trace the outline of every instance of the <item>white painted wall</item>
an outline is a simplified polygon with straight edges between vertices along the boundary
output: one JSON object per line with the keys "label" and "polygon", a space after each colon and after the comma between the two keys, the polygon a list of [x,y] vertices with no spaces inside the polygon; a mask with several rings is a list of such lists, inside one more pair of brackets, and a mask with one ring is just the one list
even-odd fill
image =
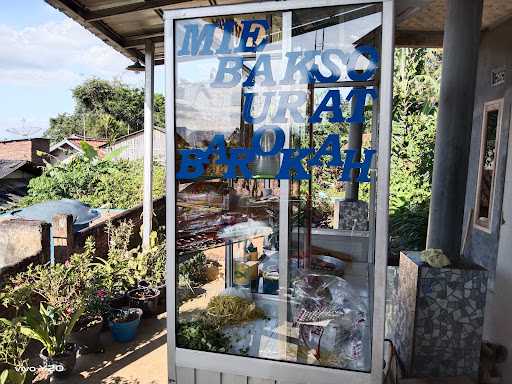
{"label": "white painted wall", "polygon": [[[119,148],[124,148],[118,159],[135,160],[142,160],[144,157],[144,140],[143,131],[138,132],[138,133],[122,138],[108,148],[107,147],[107,152],[113,151]],[[165,161],[165,133],[156,129],[153,132],[153,148],[154,160],[164,163]]]}
{"label": "white painted wall", "polygon": [[[512,313],[512,199],[508,198],[512,195],[512,155],[509,150],[506,170],[504,195],[502,213],[502,223],[500,231],[500,235],[497,261],[495,286],[493,290],[489,290],[487,299],[486,316],[484,327],[484,339],[499,344],[503,345],[509,350],[509,357],[506,362],[502,365],[503,383],[512,383],[512,324],[510,320]],[[512,150],[512,135],[510,135],[508,148]]]}

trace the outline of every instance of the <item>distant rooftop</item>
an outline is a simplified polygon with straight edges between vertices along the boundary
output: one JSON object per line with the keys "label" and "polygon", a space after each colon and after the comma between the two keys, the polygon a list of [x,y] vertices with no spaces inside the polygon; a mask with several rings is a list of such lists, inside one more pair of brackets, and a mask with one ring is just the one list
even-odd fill
{"label": "distant rooftop", "polygon": [[6,160],[0,159],[0,179],[1,179],[27,164],[30,162],[23,160]]}
{"label": "distant rooftop", "polygon": [[49,140],[49,139],[42,137],[33,137],[35,138],[30,138],[14,139],[10,139],[0,140],[0,143],[19,142],[26,141],[43,140]]}
{"label": "distant rooftop", "polygon": [[66,144],[72,147],[78,151],[81,151],[80,144],[81,142],[85,142],[92,146],[96,150],[100,150],[102,146],[108,143],[108,140],[103,138],[90,137],[81,135],[74,134],[59,142],[54,144],[50,147],[50,152],[52,152]]}

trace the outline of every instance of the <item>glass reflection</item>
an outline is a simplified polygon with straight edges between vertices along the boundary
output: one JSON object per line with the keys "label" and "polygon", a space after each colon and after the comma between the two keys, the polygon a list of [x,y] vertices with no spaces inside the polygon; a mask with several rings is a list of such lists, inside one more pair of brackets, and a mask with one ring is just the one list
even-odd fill
{"label": "glass reflection", "polygon": [[[356,163],[364,162],[363,149],[375,149],[377,131],[374,107],[378,101],[378,59],[381,16],[380,6],[371,4],[310,10],[178,21],[176,25],[176,131],[177,169],[188,171],[198,167],[202,177],[177,178],[177,210],[178,320],[177,339],[179,347],[360,371],[370,371],[372,296],[371,292],[374,227],[374,178],[369,182],[357,182],[364,170],[349,171],[348,180],[341,180],[344,167],[334,161],[333,150],[346,157],[350,150]],[[205,54],[179,55],[191,24],[197,25],[197,34],[213,25],[212,50],[203,44],[189,47]],[[259,148],[251,156],[234,163],[230,161],[239,148]],[[290,178],[280,178],[287,155],[291,167]],[[251,176],[247,179],[243,168],[233,167],[234,177],[225,177],[235,163],[246,167]],[[322,146],[324,142],[334,135],[340,148]],[[197,157],[188,158],[183,149],[199,149]],[[281,140],[280,132],[284,132],[284,150],[273,152]],[[326,151],[314,167],[312,161],[314,153]],[[282,26],[291,16],[291,31],[282,31]],[[366,95],[354,97],[353,89],[365,89]],[[300,161],[292,160],[300,150],[306,151]],[[244,31],[248,21],[256,23]],[[256,47],[264,41],[268,42],[260,50]],[[244,52],[237,51],[242,44],[246,47]]]}

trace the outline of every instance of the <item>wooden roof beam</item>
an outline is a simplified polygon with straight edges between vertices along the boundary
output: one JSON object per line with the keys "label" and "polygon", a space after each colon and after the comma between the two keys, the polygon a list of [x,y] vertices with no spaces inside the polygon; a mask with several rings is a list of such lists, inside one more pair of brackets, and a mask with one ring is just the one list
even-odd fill
{"label": "wooden roof beam", "polygon": [[164,41],[164,33],[163,31],[159,34],[154,34],[150,36],[145,36],[137,37],[126,39],[124,46],[124,48],[136,48],[144,46],[145,42],[147,39],[151,39],[154,43],[163,43]]}
{"label": "wooden roof beam", "polygon": [[396,47],[423,48],[443,48],[443,31],[418,31],[396,30],[395,43]]}
{"label": "wooden roof beam", "polygon": [[153,10],[157,10],[161,8],[180,3],[186,2],[191,0],[155,0],[147,1],[139,3],[134,3],[103,9],[95,11],[86,11],[84,14],[84,20],[89,22],[102,20],[110,17],[129,14],[142,11]]}

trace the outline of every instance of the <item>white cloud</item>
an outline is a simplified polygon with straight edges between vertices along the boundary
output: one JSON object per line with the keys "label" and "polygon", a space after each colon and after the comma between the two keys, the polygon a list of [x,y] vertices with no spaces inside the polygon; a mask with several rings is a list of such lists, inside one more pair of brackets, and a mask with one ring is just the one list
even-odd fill
{"label": "white cloud", "polygon": [[81,76],[70,70],[62,69],[48,69],[46,70],[38,68],[21,68],[15,69],[10,68],[6,69],[0,69],[0,84],[16,86],[47,86],[53,84],[77,84],[82,80]]}
{"label": "white cloud", "polygon": [[107,79],[119,78],[128,83],[140,85],[141,79],[124,69],[131,61],[108,46],[74,21],[68,19],[57,23],[53,22],[25,28],[19,30],[5,25],[0,25],[0,45],[2,49],[2,56],[0,60],[0,84],[31,86],[45,86],[53,84],[57,81],[62,85],[73,86],[80,82],[85,78],[95,76]]}

